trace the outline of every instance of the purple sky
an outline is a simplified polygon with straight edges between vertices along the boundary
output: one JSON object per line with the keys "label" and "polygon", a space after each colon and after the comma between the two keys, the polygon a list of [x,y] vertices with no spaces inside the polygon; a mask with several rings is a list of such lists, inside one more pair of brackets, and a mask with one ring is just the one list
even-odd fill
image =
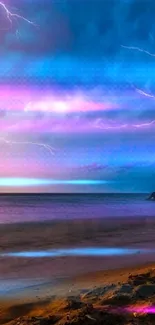
{"label": "purple sky", "polygon": [[[62,0],[58,1],[26,0],[19,1],[11,0],[0,5],[0,45],[1,49],[0,82],[0,192],[133,192],[147,192],[155,189],[155,154],[154,145],[155,141],[154,80],[155,58],[153,54],[153,28],[151,22],[154,18],[155,6],[153,0],[148,0],[147,4],[143,3],[143,11],[137,0],[131,2],[127,1],[105,0]],[[7,9],[12,12],[8,16]]]}

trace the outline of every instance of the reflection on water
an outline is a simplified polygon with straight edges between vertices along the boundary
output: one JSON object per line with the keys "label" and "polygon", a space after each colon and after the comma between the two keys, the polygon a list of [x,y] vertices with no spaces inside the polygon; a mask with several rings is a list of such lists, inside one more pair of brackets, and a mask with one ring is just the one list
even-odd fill
{"label": "reflection on water", "polygon": [[154,249],[144,249],[119,248],[93,247],[88,247],[86,248],[78,248],[58,249],[51,250],[33,251],[28,251],[12,252],[2,253],[1,252],[0,257],[10,257],[31,258],[46,258],[44,257],[51,258],[49,257],[75,256],[79,257],[80,256],[96,256],[94,257],[101,256],[116,256],[131,255],[139,253],[145,253],[149,254],[150,253],[154,253],[155,251]]}
{"label": "reflection on water", "polygon": [[[0,216],[0,281],[3,294],[8,293],[8,285],[17,289],[40,283],[45,283],[76,275],[94,271],[112,268],[117,268],[138,263],[151,262],[155,260],[155,245],[154,241],[155,225],[155,202],[145,201],[146,195],[68,195],[53,195],[55,196],[6,197],[1,197]],[[12,256],[7,256],[10,252]]]}

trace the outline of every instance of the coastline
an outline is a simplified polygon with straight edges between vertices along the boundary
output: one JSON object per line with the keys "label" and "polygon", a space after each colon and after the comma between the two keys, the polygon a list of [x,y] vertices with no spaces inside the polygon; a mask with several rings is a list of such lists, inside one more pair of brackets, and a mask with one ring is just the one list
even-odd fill
{"label": "coastline", "polygon": [[[142,265],[103,271],[92,272],[81,275],[62,281],[61,283],[53,286],[51,282],[37,287],[30,287],[15,293],[14,293],[6,299],[0,298],[0,324],[13,324],[9,322],[18,320],[23,317],[46,317],[50,314],[51,315],[60,309],[62,318],[65,319],[66,315],[66,308],[61,306],[66,305],[66,299],[77,299],[79,296],[83,302],[93,303],[95,307],[98,306],[102,299],[102,305],[105,299],[110,301],[125,285],[128,285],[129,279],[131,276],[137,278],[142,275],[147,274],[146,283],[142,283],[142,285],[148,285],[148,277],[155,277],[155,263],[143,263]],[[143,304],[149,299],[149,304],[151,303],[151,299],[145,295],[145,299],[143,299]],[[130,304],[132,304],[132,298],[130,293],[127,298],[131,298]],[[139,286],[135,286],[134,291],[135,293]],[[140,299],[140,298],[136,302],[136,306]],[[152,289],[155,285],[152,284]]]}
{"label": "coastline", "polygon": [[[123,217],[108,217],[98,218],[98,214],[94,208],[96,218],[91,218],[87,212],[87,219],[80,219],[81,210],[77,210],[72,220],[65,218],[65,212],[62,207],[64,221],[56,219],[55,209],[53,213],[54,220],[44,220],[44,209],[34,211],[34,205],[15,211],[29,220],[30,213],[38,215],[41,210],[40,221],[16,222],[17,218],[7,210],[9,220],[14,220],[9,224],[0,223],[0,324],[19,325],[62,325],[66,324],[67,312],[70,313],[72,321],[67,324],[82,325],[91,325],[93,320],[81,315],[81,313],[87,314],[85,308],[87,303],[93,303],[93,307],[109,304],[119,303],[116,298],[126,285],[134,290],[129,294],[123,293],[123,299],[128,304],[155,303],[153,296],[145,296],[144,301],[136,295],[140,287],[134,284],[129,284],[129,278],[131,274],[137,277],[150,271],[154,273],[155,267],[155,245],[154,241],[155,221],[151,215],[138,217],[134,215],[130,219],[125,213]],[[39,252],[45,253],[50,250],[69,249],[94,249],[97,255],[74,256],[38,257]],[[97,252],[98,248],[107,249],[122,249],[122,255],[118,256],[114,251],[109,255],[100,256]],[[153,283],[155,275],[150,274],[144,280],[144,284],[153,290]],[[68,299],[74,300],[78,298],[82,300],[76,304],[76,308],[68,307]],[[92,314],[92,319],[97,319],[96,325],[100,325],[100,313]],[[98,208],[102,215],[106,214],[107,204]],[[59,319],[48,322],[47,317],[56,315]],[[137,251],[132,255],[128,255],[127,250],[132,248]],[[112,205],[113,210],[121,211],[119,206]],[[21,257],[9,255],[11,253],[21,253]],[[31,256],[26,256],[23,252],[29,252]],[[118,321],[113,324],[127,324]],[[83,317],[82,321],[78,321],[79,317]],[[59,212],[60,202],[56,211]],[[110,324],[104,320],[104,325]],[[6,214],[3,206],[2,213]],[[151,250],[147,254],[145,249]],[[137,209],[137,214],[141,211]]]}

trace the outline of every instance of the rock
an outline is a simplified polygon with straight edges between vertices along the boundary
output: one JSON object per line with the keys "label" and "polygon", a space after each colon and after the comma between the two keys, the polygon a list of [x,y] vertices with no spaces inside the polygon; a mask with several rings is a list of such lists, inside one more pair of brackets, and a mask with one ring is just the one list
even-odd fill
{"label": "rock", "polygon": [[121,294],[128,294],[132,293],[133,289],[133,288],[134,287],[129,284],[124,284],[114,293]]}
{"label": "rock", "polygon": [[14,321],[13,325],[52,325],[56,324],[59,319],[58,317],[54,316],[42,317],[38,316],[34,316],[32,317],[26,317],[18,318],[18,319]]}
{"label": "rock", "polygon": [[70,324],[79,325],[93,325],[91,324],[98,325],[117,325],[115,324],[121,325],[125,324],[125,317],[122,315],[115,314],[111,314],[106,312],[97,312],[99,313],[95,313],[89,317],[88,317],[89,315],[87,314],[83,315],[79,315],[73,319],[70,323]]}
{"label": "rock", "polygon": [[108,298],[104,300],[103,299],[102,306],[103,304],[107,305],[116,306],[120,306],[129,305],[127,304],[131,303],[132,297],[130,295],[124,294],[114,294],[113,296]]}
{"label": "rock", "polygon": [[144,284],[146,284],[148,282],[152,282],[152,278],[150,272],[148,272],[146,273],[137,275],[133,276],[134,275],[129,276],[129,282],[130,286],[132,284],[134,286],[138,286]]}
{"label": "rock", "polygon": [[95,289],[88,292],[82,297],[86,298],[90,298],[93,297],[93,298],[97,297],[98,298],[102,296],[108,292],[115,289],[116,285],[115,284],[111,284],[103,287],[95,288]]}
{"label": "rock", "polygon": [[81,300],[80,296],[71,296],[67,298],[67,304],[66,309],[75,309],[73,310],[79,309],[84,305],[85,305]]}
{"label": "rock", "polygon": [[155,200],[155,192],[154,192],[149,196],[148,200]]}
{"label": "rock", "polygon": [[152,285],[150,284],[146,285],[148,284],[144,285],[143,285],[137,288],[135,292],[135,295],[136,299],[143,298],[149,298],[149,297],[154,295],[155,293],[155,286],[153,283]]}

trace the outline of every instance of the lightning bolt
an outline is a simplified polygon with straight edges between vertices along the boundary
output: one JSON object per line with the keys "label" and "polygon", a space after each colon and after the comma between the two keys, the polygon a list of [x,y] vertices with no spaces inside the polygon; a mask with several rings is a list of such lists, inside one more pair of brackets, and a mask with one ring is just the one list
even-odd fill
{"label": "lightning bolt", "polygon": [[[3,2],[0,1],[0,7],[3,8],[6,15],[6,17],[9,22],[12,28],[13,20],[16,20],[16,23],[19,19],[24,21],[31,25],[34,25],[32,26],[37,27],[37,25],[32,21],[26,18],[25,17],[15,13],[12,13]],[[19,31],[17,29],[16,31],[16,35],[19,35]]]}
{"label": "lightning bolt", "polygon": [[100,129],[108,130],[109,129],[120,129],[125,128],[129,125],[126,124],[123,124],[119,126],[110,126],[104,125],[101,119],[97,119],[94,124],[94,127]]}
{"label": "lightning bolt", "polygon": [[155,57],[155,54],[153,53],[151,53],[148,51],[138,47],[128,46],[121,45],[121,47],[126,49],[140,51],[138,52],[142,52],[152,57]]}
{"label": "lightning bolt", "polygon": [[155,99],[155,96],[145,92],[144,91],[137,88],[135,89],[136,91],[137,92],[142,95],[146,97]]}
{"label": "lightning bolt", "polygon": [[125,128],[129,125],[125,124],[123,124],[119,126],[108,126],[104,128],[108,130],[109,129],[118,129]]}
{"label": "lightning bolt", "polygon": [[155,124],[155,120],[153,120],[150,122],[138,124],[133,124],[132,127],[140,128],[150,126],[154,124]]}
{"label": "lightning bolt", "polygon": [[116,129],[121,130],[121,129],[130,127],[131,128],[142,128],[150,126],[155,124],[155,120],[152,120],[152,121],[144,123],[137,124],[133,124],[129,125],[130,124],[125,124],[114,126],[107,126],[103,124],[102,125],[102,121],[100,124],[95,123],[94,126],[95,127],[99,129],[107,130],[110,129]]}
{"label": "lightning bolt", "polygon": [[55,148],[54,148],[47,144],[35,142],[25,141],[15,141],[9,140],[3,137],[0,137],[0,141],[5,142],[3,143],[14,145],[25,144],[37,146],[42,147],[46,150],[52,155],[54,155],[55,151]]}
{"label": "lightning bolt", "polygon": [[[132,50],[136,50],[140,52],[142,52],[152,57],[155,57],[155,54],[152,53],[148,51],[138,47],[127,46],[121,45],[121,47],[127,49]],[[142,95],[146,97],[155,99],[155,96],[151,94],[147,93],[144,91],[140,89],[136,88],[135,87],[136,92],[137,92]],[[153,122],[154,124],[154,121],[150,122],[152,123]],[[142,125],[144,125],[143,123]]]}

